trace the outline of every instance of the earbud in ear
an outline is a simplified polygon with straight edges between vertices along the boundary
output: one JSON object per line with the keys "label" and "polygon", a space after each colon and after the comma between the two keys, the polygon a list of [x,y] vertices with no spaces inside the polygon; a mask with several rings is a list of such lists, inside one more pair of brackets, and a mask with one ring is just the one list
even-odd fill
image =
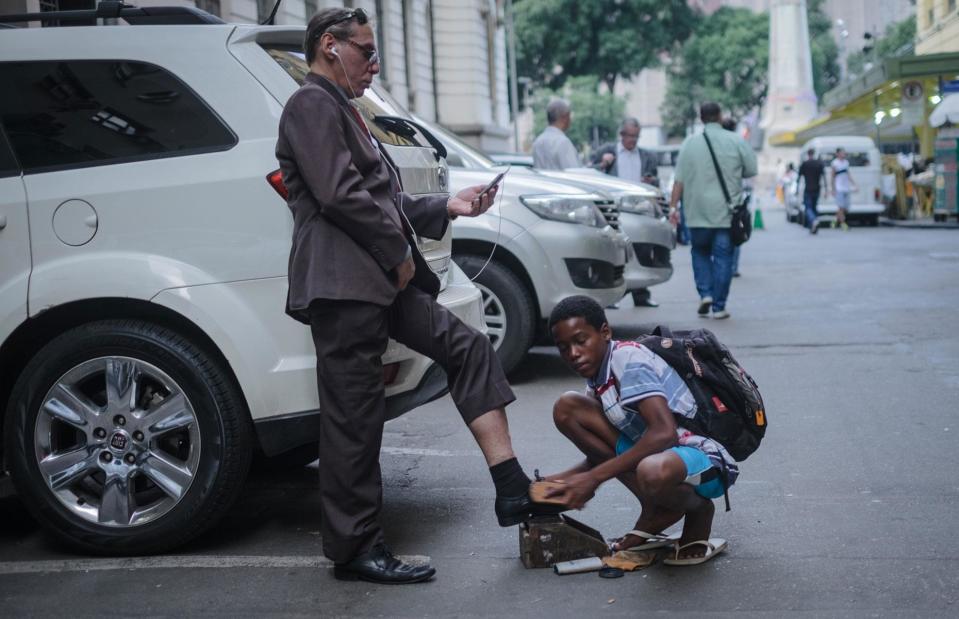
{"label": "earbud in ear", "polygon": [[338,51],[336,46],[332,46],[330,50],[333,55],[338,57]]}

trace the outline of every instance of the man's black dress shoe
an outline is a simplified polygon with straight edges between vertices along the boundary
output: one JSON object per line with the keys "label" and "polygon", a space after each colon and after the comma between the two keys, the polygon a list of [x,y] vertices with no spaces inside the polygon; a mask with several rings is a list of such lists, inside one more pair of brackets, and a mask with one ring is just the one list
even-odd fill
{"label": "man's black dress shoe", "polygon": [[435,569],[428,565],[424,566],[415,566],[405,563],[394,556],[385,545],[379,544],[368,552],[356,557],[348,563],[334,564],[334,578],[341,580],[359,580],[381,584],[409,584],[427,581],[435,575]]}
{"label": "man's black dress shoe", "polygon": [[519,497],[497,497],[495,503],[495,511],[500,527],[514,526],[537,517],[556,515],[568,510],[568,507],[561,505],[536,503],[531,500],[528,492]]}

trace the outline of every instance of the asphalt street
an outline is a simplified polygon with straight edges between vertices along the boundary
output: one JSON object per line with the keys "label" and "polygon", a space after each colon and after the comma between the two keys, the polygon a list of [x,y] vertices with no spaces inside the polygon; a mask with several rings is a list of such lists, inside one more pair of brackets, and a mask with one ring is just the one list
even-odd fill
{"label": "asphalt street", "polygon": [[[681,616],[952,617],[959,615],[959,449],[959,334],[959,231],[856,227],[847,233],[825,229],[814,237],[784,220],[782,210],[765,211],[766,228],[742,249],[741,276],[734,281],[726,322],[698,319],[688,248],[677,247],[673,280],[652,290],[660,308],[638,310],[627,300],[608,314],[616,336],[628,339],[661,322],[676,328],[707,326],[715,331],[759,383],[768,408],[769,430],[759,451],[741,465],[741,478],[731,491],[732,511],[725,513],[719,500],[713,535],[729,540],[728,552],[702,567],[671,567],[659,564],[616,580],[601,580],[594,573],[559,577],[550,570],[526,570],[518,559],[517,529],[499,529],[493,513],[493,485],[472,438],[446,397],[387,425],[382,460],[385,484],[384,521],[389,541],[398,554],[428,556],[439,572],[432,582],[405,588],[336,582],[321,552],[316,465],[285,474],[253,476],[241,501],[215,530],[169,556],[122,559],[77,556],[56,545],[37,528],[15,498],[0,499],[0,616],[390,616],[634,616],[671,612]],[[526,470],[555,471],[576,461],[577,453],[551,425],[551,404],[562,391],[582,388],[582,380],[566,369],[553,348],[536,348],[512,380],[518,399],[509,409],[514,445]],[[630,529],[639,512],[635,499],[613,481],[576,517],[611,538]]]}

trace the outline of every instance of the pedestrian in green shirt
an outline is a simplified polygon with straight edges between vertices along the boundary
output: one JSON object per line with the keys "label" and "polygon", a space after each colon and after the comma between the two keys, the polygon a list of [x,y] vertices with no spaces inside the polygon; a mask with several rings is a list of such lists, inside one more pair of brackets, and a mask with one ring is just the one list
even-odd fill
{"label": "pedestrian in green shirt", "polygon": [[[722,319],[730,317],[726,304],[732,278],[733,245],[729,233],[732,206],[739,202],[742,190],[742,179],[757,175],[757,165],[755,153],[739,135],[721,128],[721,109],[717,103],[707,102],[700,107],[700,117],[705,126],[703,133],[686,138],[679,152],[670,204],[670,217],[674,224],[678,221],[677,203],[682,198],[686,222],[690,230],[693,273],[700,299],[698,315],[708,317],[711,308],[713,318]],[[730,195],[730,202],[726,200],[704,135],[708,136]]]}

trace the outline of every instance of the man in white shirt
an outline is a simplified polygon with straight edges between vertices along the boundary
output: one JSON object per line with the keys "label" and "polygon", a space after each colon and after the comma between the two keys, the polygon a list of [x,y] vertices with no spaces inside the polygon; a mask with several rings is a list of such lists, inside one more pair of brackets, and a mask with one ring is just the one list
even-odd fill
{"label": "man in white shirt", "polygon": [[851,192],[859,190],[849,172],[850,165],[844,149],[840,147],[836,149],[835,157],[830,165],[832,176],[832,187],[837,207],[837,216],[833,226],[839,225],[845,232],[849,229],[846,221],[846,217],[851,201]]}
{"label": "man in white shirt", "polygon": [[641,125],[636,117],[625,117],[621,123],[619,131],[620,139],[617,143],[608,143],[597,149],[593,157],[593,167],[608,174],[630,181],[658,185],[657,172],[657,159],[655,155],[638,147],[638,143],[641,132]]}
{"label": "man in white shirt", "polygon": [[547,106],[546,111],[548,126],[534,141],[533,148],[534,167],[541,169],[550,169],[559,170],[581,166],[575,147],[565,133],[571,125],[571,109],[569,103],[562,99],[553,99]]}
{"label": "man in white shirt", "polygon": [[[641,125],[636,117],[627,117],[622,120],[619,130],[620,140],[614,143],[608,143],[597,149],[593,156],[593,167],[607,174],[632,182],[658,185],[657,170],[657,159],[655,155],[639,148],[638,143],[641,132]],[[658,307],[658,303],[653,300],[647,287],[630,291],[636,307]]]}

